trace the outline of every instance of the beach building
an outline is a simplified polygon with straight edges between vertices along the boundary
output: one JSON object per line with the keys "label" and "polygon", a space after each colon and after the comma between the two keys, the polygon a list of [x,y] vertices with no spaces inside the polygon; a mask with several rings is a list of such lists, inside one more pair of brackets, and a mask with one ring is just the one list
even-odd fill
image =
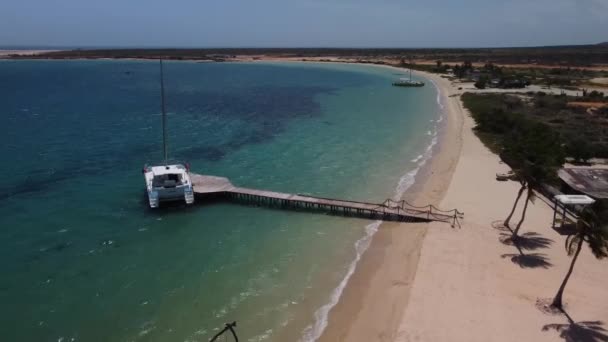
{"label": "beach building", "polygon": [[477,70],[472,70],[474,71],[470,72],[470,78],[475,81],[479,81],[482,75],[481,71]]}
{"label": "beach building", "polygon": [[[574,209],[574,211],[578,212],[582,210],[587,206],[592,205],[595,201],[595,200],[586,195],[555,195],[553,199],[554,206],[554,210],[552,223],[552,227],[555,228],[558,222],[562,228],[567,221],[567,212],[575,217],[577,216],[568,212],[568,208]],[[558,218],[558,213],[561,213],[561,218]]]}
{"label": "beach building", "polygon": [[608,169],[604,167],[565,167],[558,171],[558,175],[562,183],[562,191],[567,194],[584,194],[596,200],[600,201],[608,199]]}

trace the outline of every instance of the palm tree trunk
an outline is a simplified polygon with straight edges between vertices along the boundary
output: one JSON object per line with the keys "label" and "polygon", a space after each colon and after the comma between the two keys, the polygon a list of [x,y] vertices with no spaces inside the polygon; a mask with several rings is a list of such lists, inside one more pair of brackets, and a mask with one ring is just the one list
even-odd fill
{"label": "palm tree trunk", "polygon": [[518,231],[519,231],[525,219],[528,206],[532,193],[533,190],[530,188],[528,188],[528,192],[526,197],[524,206],[521,218],[517,225],[515,230],[514,230],[512,235],[512,239],[517,238]]}
{"label": "palm tree trunk", "polygon": [[573,270],[576,261],[582,248],[583,242],[583,236],[581,236],[578,243],[577,249],[574,255],[569,269],[553,301],[552,306],[557,308],[562,309],[562,298],[564,290]]}
{"label": "palm tree trunk", "polygon": [[513,206],[511,211],[506,219],[505,218],[504,225],[505,227],[509,227],[509,222],[513,215],[516,209],[518,203],[526,187],[525,185],[522,185],[519,190],[517,195],[516,200]]}

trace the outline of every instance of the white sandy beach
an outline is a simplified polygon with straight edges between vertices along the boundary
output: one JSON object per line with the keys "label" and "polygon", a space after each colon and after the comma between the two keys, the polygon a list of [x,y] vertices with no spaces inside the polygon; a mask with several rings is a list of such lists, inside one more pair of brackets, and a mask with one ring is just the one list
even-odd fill
{"label": "white sandy beach", "polygon": [[[522,233],[531,232],[538,233],[538,238],[548,239],[546,248],[524,250],[525,254],[538,254],[546,259],[547,267],[519,266],[511,261],[511,256],[518,254],[517,248],[499,243],[501,231],[493,228],[493,222],[505,218],[515,198],[519,185],[515,182],[497,182],[494,174],[508,170],[496,155],[490,152],[473,133],[474,121],[466,114],[462,131],[463,143],[460,157],[451,183],[441,204],[444,207],[457,207],[465,212],[462,229],[450,230],[439,224],[431,224],[425,238],[409,302],[398,331],[397,341],[559,341],[560,332],[548,327],[552,324],[564,324],[563,329],[571,328],[565,315],[547,315],[535,307],[538,299],[553,298],[571,262],[564,249],[564,237],[551,228],[552,210],[543,200],[537,200],[529,209]],[[604,334],[603,341],[608,339],[608,289],[604,284],[608,276],[608,267],[604,261],[596,260],[585,246],[565,292],[566,311],[575,322],[597,321]],[[582,340],[581,330],[570,329],[575,335],[569,340]]]}
{"label": "white sandy beach", "polygon": [[[516,248],[499,242],[502,231],[493,227],[495,221],[501,222],[509,212],[519,186],[517,182],[499,182],[495,180],[495,173],[508,171],[508,166],[501,163],[499,157],[488,150],[473,133],[474,123],[463,108],[459,96],[449,96],[463,92],[447,80],[431,74],[423,74],[437,84],[442,93],[448,124],[442,135],[442,142],[428,169],[425,183],[414,188],[408,195],[419,203],[435,203],[445,209],[457,208],[465,213],[461,229],[454,229],[443,223],[421,224],[383,224],[357,268],[340,301],[330,314],[329,324],[320,341],[537,341],[581,340],[590,331],[570,325],[564,315],[546,314],[537,308],[537,301],[551,299],[555,294],[569,266],[570,260],[564,249],[564,237],[551,228],[552,210],[545,202],[539,199],[529,206],[527,218],[521,233],[537,233],[533,237],[541,247],[522,251],[531,262],[520,265],[513,262],[512,257],[519,255]],[[596,322],[600,340],[608,340],[608,288],[604,285],[608,275],[606,261],[596,260],[585,246],[565,293],[566,310],[574,322]]]}
{"label": "white sandy beach", "polygon": [[31,56],[44,53],[58,51],[60,50],[4,50],[0,49],[0,57],[12,55]]}

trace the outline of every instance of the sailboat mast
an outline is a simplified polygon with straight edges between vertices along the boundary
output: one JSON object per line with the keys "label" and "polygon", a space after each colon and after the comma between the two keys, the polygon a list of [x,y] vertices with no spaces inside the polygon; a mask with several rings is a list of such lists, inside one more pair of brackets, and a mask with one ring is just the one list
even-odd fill
{"label": "sailboat mast", "polygon": [[411,74],[412,60],[410,56],[409,71],[409,79],[411,82]]}
{"label": "sailboat mast", "polygon": [[167,147],[166,124],[166,115],[165,104],[164,87],[163,64],[162,57],[160,60],[160,74],[161,96],[161,102],[162,120],[162,124],[163,146],[163,156],[165,165],[167,165],[168,156],[167,151]]}

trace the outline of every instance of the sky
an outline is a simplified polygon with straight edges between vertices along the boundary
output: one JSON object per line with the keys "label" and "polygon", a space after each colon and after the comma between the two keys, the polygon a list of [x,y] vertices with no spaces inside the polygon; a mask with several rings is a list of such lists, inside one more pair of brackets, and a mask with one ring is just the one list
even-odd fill
{"label": "sky", "polygon": [[0,46],[91,47],[404,47],[492,47],[591,44],[608,41],[608,0],[329,0],[145,0],[1,0],[0,5]]}

